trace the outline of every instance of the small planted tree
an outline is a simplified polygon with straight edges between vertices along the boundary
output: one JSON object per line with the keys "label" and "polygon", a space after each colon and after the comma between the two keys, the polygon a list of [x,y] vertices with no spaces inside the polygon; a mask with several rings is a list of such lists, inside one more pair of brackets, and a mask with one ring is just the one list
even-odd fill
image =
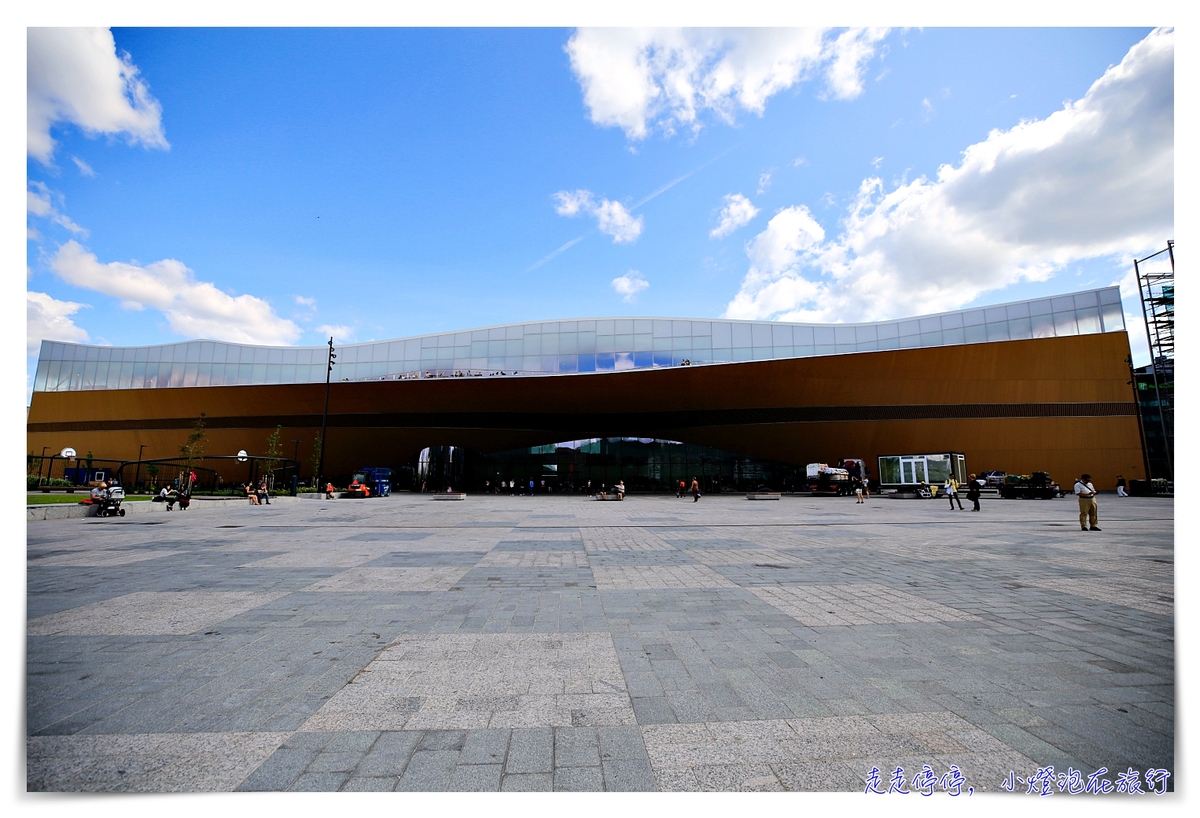
{"label": "small planted tree", "polygon": [[310,457],[309,462],[313,475],[314,486],[315,486],[321,459],[321,442],[319,436],[314,439],[312,453]]}
{"label": "small planted tree", "polygon": [[192,431],[189,435],[186,443],[180,447],[180,452],[186,463],[186,470],[180,481],[182,490],[186,484],[187,493],[191,493],[191,475],[195,463],[202,459],[205,453],[205,413],[201,412]]}
{"label": "small planted tree", "polygon": [[276,430],[267,438],[266,463],[268,487],[273,489],[274,472],[281,458],[282,452],[280,446],[280,441],[282,426],[277,424]]}
{"label": "small planted tree", "polygon": [[150,478],[153,486],[157,488],[157,478],[159,471],[158,465],[154,463],[151,463],[146,465],[146,471]]}

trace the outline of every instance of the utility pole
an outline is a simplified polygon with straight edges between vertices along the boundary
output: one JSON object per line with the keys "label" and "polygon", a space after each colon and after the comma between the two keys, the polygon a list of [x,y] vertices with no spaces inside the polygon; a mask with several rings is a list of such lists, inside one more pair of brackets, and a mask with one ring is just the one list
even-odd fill
{"label": "utility pole", "polygon": [[327,418],[329,401],[330,379],[336,356],[332,335],[328,343],[329,350],[327,362],[327,375],[321,431],[321,446],[318,464],[317,486],[319,489],[324,479],[323,468],[325,453]]}

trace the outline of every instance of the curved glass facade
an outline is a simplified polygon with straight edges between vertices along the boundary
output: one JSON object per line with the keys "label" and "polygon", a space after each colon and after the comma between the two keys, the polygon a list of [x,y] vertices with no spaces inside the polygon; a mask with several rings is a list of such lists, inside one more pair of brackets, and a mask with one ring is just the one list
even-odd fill
{"label": "curved glass facade", "polygon": [[[1055,297],[905,319],[859,324],[821,324],[652,318],[611,318],[515,324],[370,343],[338,345],[334,381],[376,380],[455,375],[544,375],[612,371],[694,364],[727,363],[1125,331],[1119,288],[1112,287]],[[42,343],[33,391],[37,392],[324,382],[327,347],[269,347],[200,340],[149,347],[92,346],[48,341]]]}

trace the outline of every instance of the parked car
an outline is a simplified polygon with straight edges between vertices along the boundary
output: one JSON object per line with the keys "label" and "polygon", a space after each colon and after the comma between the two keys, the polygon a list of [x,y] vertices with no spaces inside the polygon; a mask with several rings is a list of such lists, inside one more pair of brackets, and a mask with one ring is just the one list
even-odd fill
{"label": "parked car", "polygon": [[980,473],[978,479],[984,480],[987,486],[998,487],[1003,484],[1006,476],[1006,472],[1002,470],[991,470]]}

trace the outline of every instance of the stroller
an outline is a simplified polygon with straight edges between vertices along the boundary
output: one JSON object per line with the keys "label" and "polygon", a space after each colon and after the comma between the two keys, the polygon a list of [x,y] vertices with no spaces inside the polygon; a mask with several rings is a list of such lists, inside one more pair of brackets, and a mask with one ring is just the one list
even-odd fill
{"label": "stroller", "polygon": [[122,486],[111,486],[106,491],[102,502],[97,512],[97,516],[109,517],[112,516],[125,516],[125,510],[120,507],[125,498],[125,494]]}

